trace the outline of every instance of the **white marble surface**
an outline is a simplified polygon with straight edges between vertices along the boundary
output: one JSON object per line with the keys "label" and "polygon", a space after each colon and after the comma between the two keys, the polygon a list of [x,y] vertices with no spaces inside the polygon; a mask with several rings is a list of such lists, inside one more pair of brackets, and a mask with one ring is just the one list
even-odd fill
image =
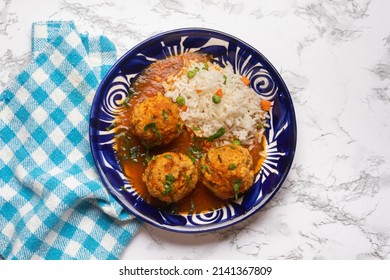
{"label": "white marble surface", "polygon": [[298,128],[298,145],[292,169],[281,189],[264,210],[232,228],[212,233],[189,235],[168,232],[145,225],[131,242],[123,255],[122,259],[390,259],[390,16],[390,0],[279,0],[273,1],[199,0],[100,1],[54,0],[0,0],[0,89],[1,91],[29,60],[31,23],[35,21],[58,20],[73,20],[80,31],[86,31],[93,35],[105,34],[116,44],[119,55],[149,36],[170,29],[195,26],[221,30],[241,38],[261,51],[272,63],[281,74],[291,92],[296,112]]}

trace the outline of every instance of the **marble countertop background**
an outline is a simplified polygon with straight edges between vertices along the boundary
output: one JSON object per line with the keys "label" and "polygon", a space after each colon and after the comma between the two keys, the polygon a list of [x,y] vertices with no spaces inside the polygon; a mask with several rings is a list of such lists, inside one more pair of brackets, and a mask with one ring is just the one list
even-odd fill
{"label": "marble countertop background", "polygon": [[79,30],[93,35],[105,34],[116,44],[119,56],[139,42],[159,32],[182,27],[206,27],[226,32],[240,38],[255,47],[266,56],[280,73],[289,88],[295,107],[298,129],[298,140],[296,154],[291,171],[279,192],[262,211],[232,228],[210,233],[190,235],[167,232],[145,224],[123,254],[122,259],[390,259],[390,27],[390,0],[277,0],[273,1],[201,0],[98,1],[56,0],[0,0],[0,92],[30,59],[31,23],[36,21],[59,20],[73,20]]}

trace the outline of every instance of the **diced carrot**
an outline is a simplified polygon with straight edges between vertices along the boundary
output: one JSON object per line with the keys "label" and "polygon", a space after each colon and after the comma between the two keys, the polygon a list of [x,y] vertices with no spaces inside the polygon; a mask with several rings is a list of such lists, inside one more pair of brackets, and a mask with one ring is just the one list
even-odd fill
{"label": "diced carrot", "polygon": [[198,89],[194,90],[197,92],[195,93],[199,93],[198,94],[202,92],[204,90]]}
{"label": "diced carrot", "polygon": [[186,111],[188,107],[185,105],[183,105],[179,108],[183,111]]}
{"label": "diced carrot", "polygon": [[215,93],[215,95],[217,95],[221,97],[223,96],[223,92],[221,88],[219,88]]}
{"label": "diced carrot", "polygon": [[262,109],[265,111],[269,111],[271,109],[272,105],[271,101],[265,100],[261,100],[260,104]]}
{"label": "diced carrot", "polygon": [[250,84],[250,80],[245,76],[242,76],[241,79],[243,83],[247,86]]}

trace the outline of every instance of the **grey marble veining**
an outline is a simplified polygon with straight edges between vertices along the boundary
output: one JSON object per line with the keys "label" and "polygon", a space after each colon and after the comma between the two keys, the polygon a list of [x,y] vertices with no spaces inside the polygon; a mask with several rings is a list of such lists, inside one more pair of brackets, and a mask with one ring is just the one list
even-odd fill
{"label": "grey marble veining", "polygon": [[92,34],[105,34],[114,42],[120,55],[141,41],[154,34],[171,29],[192,26],[212,28],[227,32],[244,40],[255,47],[267,57],[279,72],[289,88],[295,107],[298,129],[298,144],[293,166],[280,191],[264,209],[246,220],[230,228],[210,233],[190,235],[167,232],[145,224],[123,253],[123,259],[390,259],[390,134],[390,19],[388,15],[390,2],[386,0],[327,0],[259,1],[213,0],[188,1],[176,0],[125,1],[71,0],[40,1],[40,9],[31,14],[37,1],[0,0],[0,91],[27,64],[30,57],[30,30],[32,21],[59,20],[74,20],[80,31]]}

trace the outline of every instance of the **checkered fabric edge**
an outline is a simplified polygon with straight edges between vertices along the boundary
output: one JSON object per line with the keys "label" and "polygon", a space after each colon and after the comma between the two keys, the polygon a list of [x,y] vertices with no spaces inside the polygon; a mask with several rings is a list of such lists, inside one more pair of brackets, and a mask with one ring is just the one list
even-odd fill
{"label": "checkered fabric edge", "polygon": [[114,45],[104,36],[93,37],[78,34],[73,22],[45,22],[34,24],[32,45],[33,61],[0,96],[0,254],[7,259],[117,259],[139,227],[141,223],[122,208],[103,186],[95,170],[88,140],[88,124],[91,101],[99,82],[117,58]]}

